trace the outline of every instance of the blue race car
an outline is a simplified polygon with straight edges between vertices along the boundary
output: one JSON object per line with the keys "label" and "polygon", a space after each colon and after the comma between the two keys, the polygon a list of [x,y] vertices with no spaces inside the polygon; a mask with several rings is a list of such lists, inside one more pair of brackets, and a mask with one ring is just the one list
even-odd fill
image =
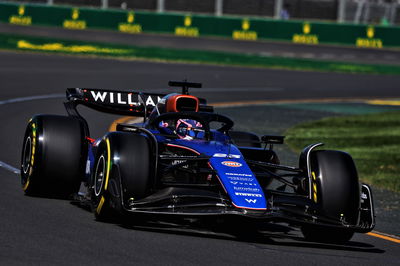
{"label": "blue race car", "polygon": [[[342,243],[351,239],[355,232],[367,233],[374,228],[375,220],[371,189],[367,184],[359,184],[356,168],[351,156],[344,152],[317,149],[322,143],[313,144],[305,148],[300,154],[298,167],[281,165],[272,145],[283,143],[284,137],[267,135],[260,137],[252,133],[232,130],[234,123],[228,117],[215,113],[205,100],[188,94],[189,87],[199,88],[202,84],[171,81],[168,85],[182,88],[182,92],[165,95],[149,93],[91,89],[67,89],[67,100],[64,104],[69,116],[47,115],[36,115],[28,123],[23,144],[21,170],[22,187],[26,194],[50,197],[65,198],[72,197],[82,203],[89,203],[97,220],[107,220],[116,217],[142,215],[149,217],[186,217],[216,221],[224,220],[224,226],[241,230],[242,226],[237,226],[238,221],[248,222],[255,229],[262,225],[283,222],[299,227],[307,240]],[[76,110],[79,104],[104,112],[143,118],[142,123],[117,125],[116,131],[108,132],[98,140],[90,138],[88,123]],[[270,186],[273,180],[280,182],[280,186]]]}

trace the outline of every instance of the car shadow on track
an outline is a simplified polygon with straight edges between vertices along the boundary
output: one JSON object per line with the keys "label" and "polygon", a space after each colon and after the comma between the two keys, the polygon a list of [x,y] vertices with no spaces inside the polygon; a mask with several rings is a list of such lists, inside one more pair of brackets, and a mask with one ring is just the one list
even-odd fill
{"label": "car shadow on track", "polygon": [[374,253],[378,254],[385,253],[385,251],[370,244],[356,241],[351,241],[345,244],[335,244],[312,242],[306,241],[302,236],[299,230],[295,228],[281,224],[271,224],[267,227],[268,231],[262,231],[252,232],[247,235],[245,234],[238,234],[229,230],[212,230],[205,228],[199,228],[195,226],[189,226],[180,224],[157,222],[134,224],[123,223],[118,225],[127,229],[154,232],[162,234],[170,234],[205,238],[214,239],[234,241],[251,244],[260,249],[269,249],[273,246],[292,247],[326,250],[334,250],[352,252]]}
{"label": "car shadow on track", "polygon": [[[197,237],[222,240],[236,241],[253,245],[258,248],[263,249],[271,249],[271,246],[282,247],[292,247],[325,250],[332,250],[380,254],[386,251],[377,248],[372,244],[355,241],[350,241],[345,244],[334,244],[305,241],[299,229],[287,225],[282,223],[268,223],[259,230],[252,230],[252,226],[240,224],[235,224],[228,226],[230,224],[223,224],[217,225],[211,220],[205,223],[198,223],[196,219],[191,220],[179,219],[146,219],[147,215],[137,216],[126,216],[122,217],[117,214],[113,219],[101,222],[122,227],[129,230],[136,230],[152,232],[163,234],[168,234]],[[85,204],[74,202],[70,203],[91,212],[90,204]],[[243,228],[248,228],[251,230],[243,230]]]}

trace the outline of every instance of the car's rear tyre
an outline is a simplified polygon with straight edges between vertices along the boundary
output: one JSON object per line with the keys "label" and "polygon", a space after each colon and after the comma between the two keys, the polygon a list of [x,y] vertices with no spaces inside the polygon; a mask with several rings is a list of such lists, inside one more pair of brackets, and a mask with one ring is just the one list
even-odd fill
{"label": "car's rear tyre", "polygon": [[78,191],[84,170],[84,164],[87,151],[87,145],[85,139],[84,127],[78,119],[70,117],[54,115],[37,115],[30,120],[25,131],[21,160],[21,182],[24,192],[28,195],[48,197],[65,198],[71,194]]}
{"label": "car's rear tyre", "polygon": [[149,139],[141,135],[124,132],[112,132],[107,134],[100,144],[96,155],[92,179],[92,203],[94,214],[97,220],[107,221],[115,219],[118,216],[125,215],[130,202],[148,196],[154,184],[151,172],[151,157]]}
{"label": "car's rear tyre", "polygon": [[[328,150],[313,151],[310,156],[311,172],[311,199],[317,207],[318,213],[335,220],[340,221],[344,224],[351,225],[356,225],[358,220],[360,201],[360,190],[357,172],[355,165],[350,155],[344,152]],[[302,232],[306,239],[314,241],[341,243],[349,241],[355,232],[346,228],[323,227],[321,226],[307,225],[302,227]]]}
{"label": "car's rear tyre", "polygon": [[256,134],[250,132],[236,131],[229,131],[229,135],[231,138],[234,144],[239,147],[254,147],[261,148],[261,144],[260,139]]}

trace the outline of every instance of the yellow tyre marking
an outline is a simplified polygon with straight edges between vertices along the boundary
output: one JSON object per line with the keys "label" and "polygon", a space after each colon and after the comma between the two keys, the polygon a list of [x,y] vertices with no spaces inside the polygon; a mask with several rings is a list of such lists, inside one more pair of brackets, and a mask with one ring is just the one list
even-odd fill
{"label": "yellow tyre marking", "polygon": [[400,243],[400,239],[399,239],[385,235],[378,232],[370,232],[366,234],[368,235],[379,238],[387,240],[392,242],[399,243]]}
{"label": "yellow tyre marking", "polygon": [[105,200],[104,196],[102,196],[98,205],[96,209],[96,213],[99,214],[100,214],[102,207],[105,201]]}
{"label": "yellow tyre marking", "polygon": [[[31,156],[30,167],[27,180],[23,187],[23,191],[25,191],[28,189],[30,182],[30,176],[31,176],[33,172],[33,168],[34,162],[35,156],[34,158],[36,147],[36,124],[34,123],[32,123],[32,140],[31,146],[32,144],[31,151]],[[30,118],[29,123],[33,120],[31,119]]]}
{"label": "yellow tyre marking", "polygon": [[32,143],[31,159],[31,169],[34,165],[35,156],[36,144],[36,138],[33,138]]}
{"label": "yellow tyre marking", "polygon": [[313,200],[316,204],[317,202],[317,191],[316,176],[315,172],[312,171],[311,174],[313,182],[312,186],[313,192]]}
{"label": "yellow tyre marking", "polygon": [[107,190],[109,177],[110,169],[111,160],[110,143],[108,138],[106,139],[107,149],[107,163],[106,178],[105,183],[104,190]]}
{"label": "yellow tyre marking", "polygon": [[26,191],[29,186],[30,181],[29,178],[29,176],[23,188],[24,191]]}
{"label": "yellow tyre marking", "polygon": [[36,147],[36,125],[34,122],[32,125],[32,143],[31,160],[31,168],[32,168],[34,164],[34,159],[36,158],[34,158]]}
{"label": "yellow tyre marking", "polygon": [[317,192],[317,184],[315,182],[313,185],[314,192]]}
{"label": "yellow tyre marking", "polygon": [[[109,176],[111,159],[110,150],[110,143],[108,138],[106,139],[107,153],[107,161],[106,174],[106,178],[104,186],[104,191],[106,191],[108,186],[108,182]],[[104,196],[101,196],[101,198],[98,205],[96,209],[96,213],[99,214],[100,214],[102,208],[104,204],[105,200]]]}

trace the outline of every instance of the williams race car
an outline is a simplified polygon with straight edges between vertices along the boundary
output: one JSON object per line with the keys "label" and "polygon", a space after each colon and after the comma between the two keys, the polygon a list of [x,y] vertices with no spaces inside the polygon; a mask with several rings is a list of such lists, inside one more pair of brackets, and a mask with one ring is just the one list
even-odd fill
{"label": "williams race car", "polygon": [[[232,130],[234,123],[228,117],[215,113],[205,100],[188,94],[189,87],[200,88],[200,83],[169,81],[170,87],[181,87],[183,92],[165,95],[150,93],[80,88],[67,89],[67,100],[65,104],[68,116],[50,115],[35,115],[28,123],[23,143],[21,170],[22,189],[28,195],[64,198],[74,195],[81,201],[90,203],[96,219],[105,220],[117,215],[125,216],[129,215],[189,217],[199,219],[211,217],[226,220],[226,226],[231,226],[230,221],[236,221],[233,227],[240,230],[237,220],[253,223],[255,227],[266,223],[283,222],[300,227],[306,240],[342,243],[350,240],[355,232],[365,233],[374,229],[375,219],[371,189],[368,185],[359,183],[355,165],[350,155],[341,151],[319,149],[322,143],[313,144],[305,148],[299,156],[299,165],[295,167],[282,165],[272,146],[283,143],[285,137],[266,135],[260,137],[252,133]],[[139,124],[118,124],[116,130],[96,139],[91,138],[87,121],[76,111],[79,104],[103,112],[143,118]],[[283,184],[273,189],[270,183],[274,180]]]}

